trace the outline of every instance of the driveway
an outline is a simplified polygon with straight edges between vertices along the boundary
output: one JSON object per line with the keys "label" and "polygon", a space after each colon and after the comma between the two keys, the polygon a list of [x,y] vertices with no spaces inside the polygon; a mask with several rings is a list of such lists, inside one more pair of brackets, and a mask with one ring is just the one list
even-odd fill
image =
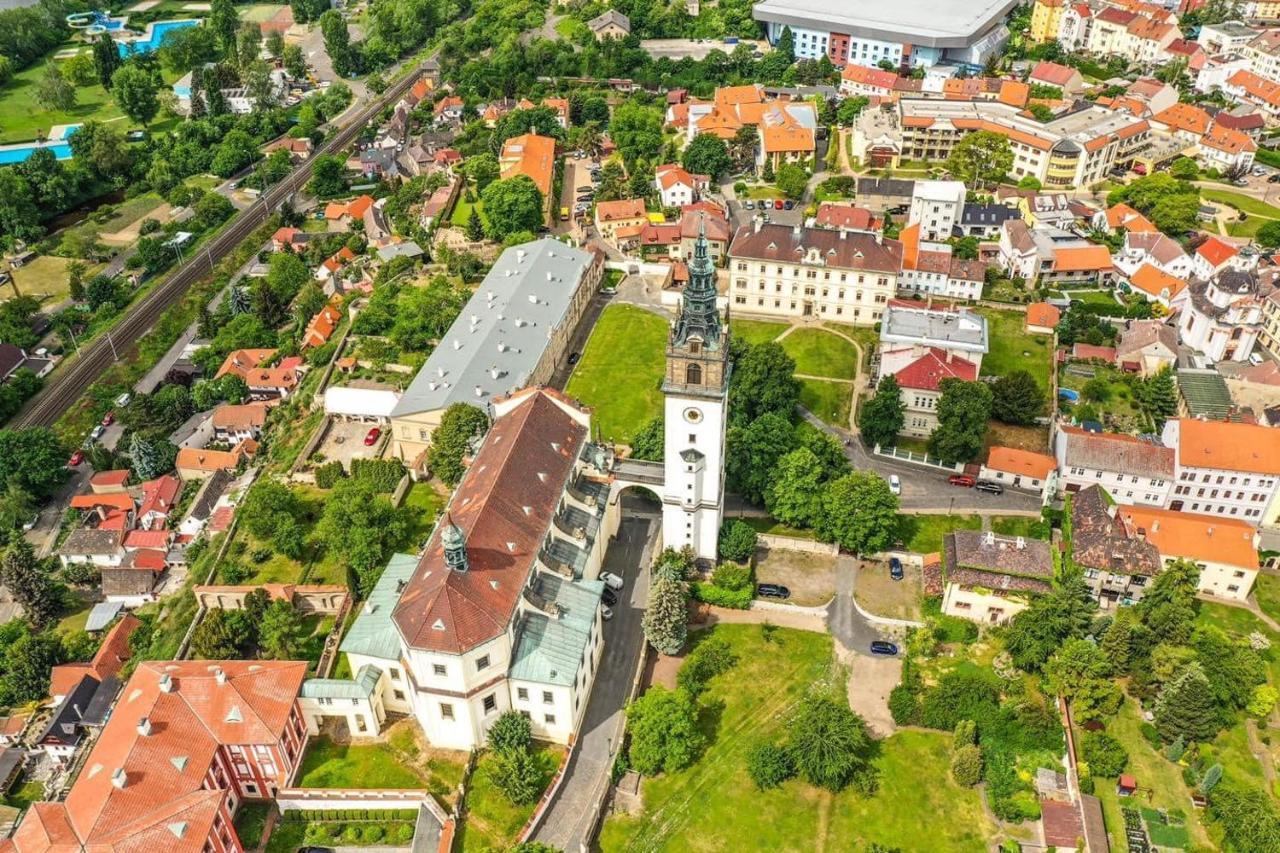
{"label": "driveway", "polygon": [[991,495],[966,488],[951,486],[948,482],[949,472],[875,455],[866,448],[859,437],[851,435],[848,431],[830,425],[806,411],[802,413],[806,420],[844,444],[846,455],[855,470],[871,470],[887,478],[892,474],[897,474],[901,482],[900,508],[906,513],[991,513],[1015,511],[1039,512],[1042,506],[1040,496],[1007,488],[1002,495]]}
{"label": "driveway", "polygon": [[624,705],[628,697],[644,643],[641,620],[648,593],[648,566],[661,524],[659,512],[650,504],[623,496],[623,522],[605,557],[605,569],[623,577],[627,585],[611,620],[605,623],[604,651],[580,731],[579,741],[566,770],[566,775],[532,840],[566,851],[579,851],[586,842],[596,814],[596,805],[609,782],[615,751],[621,738]]}
{"label": "driveway", "polygon": [[854,606],[853,591],[857,576],[857,560],[848,556],[840,556],[836,569],[836,596],[827,609],[828,629],[837,642],[837,658],[849,667],[848,696],[851,708],[865,719],[873,732],[879,736],[891,734],[895,729],[888,707],[888,695],[901,679],[902,657],[872,656],[869,651],[870,642],[879,639],[889,639],[901,643],[905,629],[874,624]]}

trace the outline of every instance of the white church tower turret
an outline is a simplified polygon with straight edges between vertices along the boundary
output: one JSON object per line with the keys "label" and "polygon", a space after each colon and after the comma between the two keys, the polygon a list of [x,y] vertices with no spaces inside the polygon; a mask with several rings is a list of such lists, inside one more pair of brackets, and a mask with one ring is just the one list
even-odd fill
{"label": "white church tower turret", "polygon": [[689,265],[689,281],[682,298],[680,314],[671,327],[666,354],[666,376],[662,387],[665,397],[665,448],[663,508],[664,544],[678,549],[690,545],[698,557],[715,561],[724,501],[724,457],[729,373],[727,316],[722,320],[717,305],[715,270],[702,226]]}

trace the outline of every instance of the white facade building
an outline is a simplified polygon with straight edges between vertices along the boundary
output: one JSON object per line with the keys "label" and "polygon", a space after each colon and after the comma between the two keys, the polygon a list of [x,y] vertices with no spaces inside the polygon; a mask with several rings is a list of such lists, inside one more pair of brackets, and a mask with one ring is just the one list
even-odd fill
{"label": "white facade building", "polygon": [[962,218],[966,195],[965,183],[958,181],[916,181],[908,216],[908,224],[919,224],[921,228],[921,238],[928,241],[944,241],[950,238],[953,230]]}

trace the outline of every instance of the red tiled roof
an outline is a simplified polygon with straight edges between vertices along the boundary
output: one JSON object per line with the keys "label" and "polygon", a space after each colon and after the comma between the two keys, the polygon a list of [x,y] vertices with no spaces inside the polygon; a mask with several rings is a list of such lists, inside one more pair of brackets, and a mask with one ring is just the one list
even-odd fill
{"label": "red tiled roof", "polygon": [[73,496],[70,502],[71,507],[77,509],[92,509],[98,507],[108,507],[123,511],[132,511],[135,507],[133,499],[128,493],[121,492],[101,494],[83,494]]}
{"label": "red tiled roof", "polygon": [[1037,83],[1043,83],[1061,88],[1066,86],[1078,72],[1073,68],[1049,61],[1040,61],[1029,74],[1028,80]]}
{"label": "red tiled roof", "polygon": [[166,475],[147,482],[142,485],[143,497],[139,510],[139,516],[144,516],[151,512],[167,515],[174,505],[181,490],[181,480],[173,475]]}
{"label": "red tiled roof", "polygon": [[931,347],[927,353],[894,374],[900,387],[918,390],[938,391],[942,379],[953,378],[970,381],[977,379],[977,368],[974,363],[962,358],[954,357],[948,359],[946,350]]}
{"label": "red tiled roof", "polygon": [[122,486],[126,485],[130,475],[130,471],[126,469],[105,471],[96,473],[91,477],[89,482],[91,486]]}
{"label": "red tiled roof", "polygon": [[873,230],[879,228],[879,221],[870,209],[850,205],[825,202],[819,206],[815,220],[817,225],[835,228],[842,228],[864,230]]}
{"label": "red tiled roof", "polygon": [[473,462],[467,469],[448,506],[449,517],[466,538],[469,566],[467,572],[452,571],[445,565],[439,527],[425,549],[418,566],[392,615],[409,647],[457,654],[503,634],[508,628],[526,582],[588,430],[546,391],[536,390],[493,424]]}
{"label": "red tiled roof", "polygon": [[1211,236],[1196,249],[1196,253],[1205,259],[1215,269],[1226,263],[1238,253],[1238,248],[1215,237]]}
{"label": "red tiled roof", "polygon": [[159,530],[133,530],[126,533],[123,544],[126,549],[156,549],[167,548],[171,532],[167,530],[161,529]]}
{"label": "red tiled roof", "polygon": [[1046,302],[1039,302],[1028,305],[1026,313],[1026,323],[1030,326],[1055,328],[1061,318],[1061,312],[1057,307]]}
{"label": "red tiled roof", "polygon": [[1013,474],[1028,476],[1043,481],[1057,466],[1055,458],[1048,455],[1020,449],[994,445],[990,450],[986,466],[992,469]]}
{"label": "red tiled roof", "polygon": [[274,356],[277,350],[273,348],[263,348],[259,349],[245,349],[235,350],[229,353],[214,377],[219,378],[229,373],[233,373],[243,378],[247,375],[248,371],[257,367],[267,360]]}

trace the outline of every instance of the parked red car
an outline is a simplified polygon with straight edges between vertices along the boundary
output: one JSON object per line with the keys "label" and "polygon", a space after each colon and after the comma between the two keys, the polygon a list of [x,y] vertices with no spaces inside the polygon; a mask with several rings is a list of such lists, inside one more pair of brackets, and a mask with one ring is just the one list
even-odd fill
{"label": "parked red car", "polygon": [[780,199],[775,199],[774,204],[774,210],[784,210],[784,200]]}
{"label": "parked red car", "polygon": [[376,426],[369,431],[364,440],[364,444],[367,446],[373,446],[379,439],[382,431]]}
{"label": "parked red car", "polygon": [[949,477],[949,483],[952,485],[967,487],[973,487],[976,481],[975,478],[969,475],[957,474]]}
{"label": "parked red car", "polygon": [[113,411],[108,411],[104,416],[101,423],[102,427],[107,427],[113,424],[115,415]]}
{"label": "parked red car", "polygon": [[71,456],[68,462],[68,467],[76,467],[83,463],[84,459],[84,455],[82,451],[76,450]]}

